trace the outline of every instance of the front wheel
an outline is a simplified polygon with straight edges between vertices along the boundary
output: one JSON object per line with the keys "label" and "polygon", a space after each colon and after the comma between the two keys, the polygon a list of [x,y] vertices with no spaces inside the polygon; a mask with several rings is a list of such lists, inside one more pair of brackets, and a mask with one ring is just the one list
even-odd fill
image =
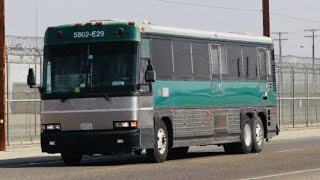
{"label": "front wheel", "polygon": [[148,149],[146,150],[147,154],[147,157],[153,162],[154,162],[158,163],[163,162],[166,160],[168,152],[168,134],[166,126],[162,120],[159,125],[160,126],[155,129],[155,145],[154,149]]}
{"label": "front wheel", "polygon": [[264,146],[264,127],[262,122],[260,118],[258,117],[254,119],[252,123],[253,123],[252,134],[253,144],[252,151],[253,153],[257,153],[261,152]]}

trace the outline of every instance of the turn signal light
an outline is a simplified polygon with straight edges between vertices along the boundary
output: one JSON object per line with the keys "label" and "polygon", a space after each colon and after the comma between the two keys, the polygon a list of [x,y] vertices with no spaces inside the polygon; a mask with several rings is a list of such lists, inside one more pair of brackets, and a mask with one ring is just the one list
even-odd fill
{"label": "turn signal light", "polygon": [[77,23],[73,26],[83,26],[83,23]]}
{"label": "turn signal light", "polygon": [[113,123],[114,127],[114,129],[124,129],[137,128],[138,126],[138,125],[137,121],[123,121],[119,122],[115,122]]}
{"label": "turn signal light", "polygon": [[130,122],[130,127],[136,127],[134,128],[138,127],[138,125],[137,121],[134,121]]}
{"label": "turn signal light", "polygon": [[103,25],[103,22],[96,22],[95,25]]}

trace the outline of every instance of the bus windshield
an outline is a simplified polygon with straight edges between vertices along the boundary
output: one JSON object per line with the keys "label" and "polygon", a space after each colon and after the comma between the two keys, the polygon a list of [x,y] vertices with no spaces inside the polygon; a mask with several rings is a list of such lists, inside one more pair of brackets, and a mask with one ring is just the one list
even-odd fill
{"label": "bus windshield", "polygon": [[43,81],[44,89],[44,94],[73,94],[82,95],[90,93],[106,93],[113,94],[111,93],[131,92],[135,90],[136,80],[137,48],[137,42],[131,42],[101,42],[77,44],[55,45],[50,45],[45,47],[44,72],[44,77]]}

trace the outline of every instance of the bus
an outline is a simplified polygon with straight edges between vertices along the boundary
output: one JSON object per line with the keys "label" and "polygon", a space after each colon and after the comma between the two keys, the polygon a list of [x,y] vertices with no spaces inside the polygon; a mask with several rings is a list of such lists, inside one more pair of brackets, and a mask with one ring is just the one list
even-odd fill
{"label": "bus", "polygon": [[37,87],[41,93],[41,148],[44,153],[60,153],[65,164],[79,164],[84,155],[102,154],[106,155],[132,153],[140,154],[146,149],[146,156],[153,162],[163,162],[171,155],[183,155],[187,153],[190,146],[222,145],[226,153],[259,153],[263,148],[266,140],[278,134],[280,130],[276,118],[277,91],[275,73],[275,66],[272,40],[267,37],[238,33],[222,33],[153,25],[147,22],[140,23],[116,20],[94,21],[48,27],[45,34],[44,45],[43,75],[40,87],[36,85],[34,70],[30,68],[27,79],[29,87]]}

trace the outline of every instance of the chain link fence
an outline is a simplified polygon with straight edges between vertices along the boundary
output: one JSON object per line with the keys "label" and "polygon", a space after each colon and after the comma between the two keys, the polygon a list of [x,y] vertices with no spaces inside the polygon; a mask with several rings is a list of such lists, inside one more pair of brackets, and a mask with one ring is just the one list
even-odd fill
{"label": "chain link fence", "polygon": [[276,72],[278,92],[278,117],[279,123],[281,128],[287,128],[306,127],[319,126],[320,116],[320,92],[319,88],[320,80],[320,59],[315,59],[315,64],[312,63],[312,59],[308,58],[292,56],[285,56],[281,58],[281,62],[279,62],[279,57],[276,57]]}
{"label": "chain link fence", "polygon": [[[40,95],[37,89],[31,89],[26,84],[26,79],[29,68],[34,68],[37,76],[37,84],[40,85],[40,79],[43,48],[43,38],[29,37],[6,36],[7,58],[6,62],[7,70],[6,74],[7,92],[7,116],[8,122],[7,131],[8,145],[12,144],[29,143],[38,143],[40,138]],[[319,88],[320,80],[320,59],[315,59],[315,65],[312,64],[312,59],[308,58],[292,56],[284,56],[279,63],[279,57],[276,57],[276,71],[278,94],[278,120],[281,128],[311,127],[319,125],[320,117],[320,92]]]}
{"label": "chain link fence", "polygon": [[26,80],[29,68],[34,68],[37,76],[37,84],[40,84],[41,64],[43,42],[43,38],[29,37],[6,36],[6,77],[7,117],[7,141],[8,145],[12,144],[29,143],[38,143],[40,135],[40,95],[37,89],[28,87],[26,83]]}

